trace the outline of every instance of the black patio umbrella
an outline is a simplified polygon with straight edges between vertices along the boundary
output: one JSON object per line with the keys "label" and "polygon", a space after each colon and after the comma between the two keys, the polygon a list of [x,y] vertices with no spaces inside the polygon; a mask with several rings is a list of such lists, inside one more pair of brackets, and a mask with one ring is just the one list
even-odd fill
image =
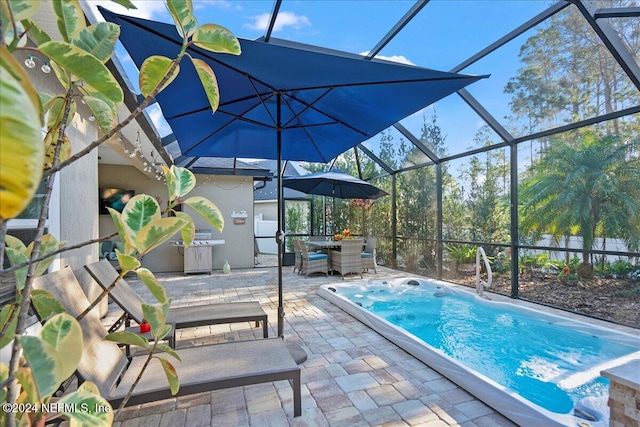
{"label": "black patio umbrella", "polygon": [[388,195],[388,193],[367,182],[348,174],[336,171],[325,171],[311,174],[288,178],[284,178],[282,182],[284,187],[291,188],[309,194],[321,195],[346,199],[352,198],[367,199],[376,199]]}
{"label": "black patio umbrella", "polygon": [[[212,53],[193,46],[188,48],[189,55],[204,61],[214,70],[220,91],[219,109],[213,114],[196,72],[189,59],[182,60],[179,76],[156,97],[184,155],[190,157],[236,157],[274,159],[278,160],[278,282],[279,302],[278,335],[283,336],[282,262],[284,250],[282,184],[282,160],[302,160],[326,163],[348,149],[372,137],[405,117],[482,78],[438,71],[384,61],[366,61],[361,56],[344,54],[316,47],[297,47],[240,39],[242,54],[238,56]],[[115,14],[99,8],[106,20],[119,25],[121,29],[120,39],[138,68],[150,55],[162,55],[173,59],[181,49],[182,41],[173,25]]]}
{"label": "black patio umbrella", "polygon": [[[326,171],[301,176],[286,178],[282,180],[283,186],[309,194],[328,196],[333,198],[333,212],[335,212],[335,198],[350,199],[376,199],[388,195],[388,193],[369,183],[353,176],[339,171]],[[363,213],[363,228],[364,226],[364,211]],[[326,227],[326,218],[325,220],[325,229]]]}

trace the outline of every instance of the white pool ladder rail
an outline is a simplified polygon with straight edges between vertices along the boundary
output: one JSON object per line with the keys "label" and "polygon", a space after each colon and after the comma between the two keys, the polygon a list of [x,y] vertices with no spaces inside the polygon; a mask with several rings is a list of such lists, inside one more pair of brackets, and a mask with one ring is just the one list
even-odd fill
{"label": "white pool ladder rail", "polygon": [[[478,247],[476,253],[476,264],[475,268],[476,280],[476,291],[479,297],[484,297],[483,292],[485,287],[488,288],[492,285],[492,272],[490,264],[485,252],[482,247]],[[481,259],[483,260],[486,268],[487,274],[487,281],[482,280],[480,276],[481,269],[480,266]]]}

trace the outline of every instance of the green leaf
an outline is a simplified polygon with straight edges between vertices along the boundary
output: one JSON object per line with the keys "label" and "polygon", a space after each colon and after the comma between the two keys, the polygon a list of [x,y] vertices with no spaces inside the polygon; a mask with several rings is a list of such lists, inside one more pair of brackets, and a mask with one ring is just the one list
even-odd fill
{"label": "green leaf", "polygon": [[58,387],[65,378],[62,376],[63,368],[63,364],[59,354],[49,343],[38,337],[26,335],[18,338],[25,358],[29,364],[37,387],[40,398],[47,396],[56,391]]}
{"label": "green leaf", "polygon": [[[40,256],[44,256],[55,251],[61,248],[66,242],[58,242],[54,235],[50,234],[45,234],[41,239],[41,247],[39,252]],[[50,256],[37,263],[35,271],[33,276],[40,276],[46,273],[50,265],[54,260],[56,256]],[[28,247],[30,253],[32,252],[33,242]]]}
{"label": "green leaf", "polygon": [[29,37],[38,45],[40,45],[46,42],[51,40],[51,38],[37,23],[30,19],[26,19],[21,22],[26,30],[28,28]]}
{"label": "green leaf", "polygon": [[31,300],[38,314],[41,319],[46,319],[55,314],[67,312],[65,308],[55,297],[51,292],[41,289],[32,289],[31,294]]}
{"label": "green leaf", "polygon": [[70,377],[75,371],[80,362],[83,351],[83,339],[82,330],[78,321],[73,317],[66,313],[61,313],[56,315],[46,322],[41,333],[42,339],[51,345],[59,353],[62,365],[61,375],[63,379]]}
{"label": "green leaf", "polygon": [[120,239],[124,244],[124,249],[125,253],[122,255],[132,255],[135,253],[135,249],[131,240],[130,233],[127,227],[122,218],[122,214],[114,209],[110,208],[107,208],[111,216],[114,225],[118,233]]}
{"label": "green leaf", "polygon": [[137,245],[137,237],[139,232],[148,224],[153,221],[161,218],[161,210],[155,198],[145,194],[140,194],[133,197],[125,206],[122,212],[122,222],[126,225],[132,245],[135,245],[139,252],[142,252]]}
{"label": "green leaf", "polygon": [[[5,249],[5,253],[10,262],[11,265],[14,266],[23,264],[29,261],[29,256],[25,253],[11,247],[7,246]],[[28,270],[28,266],[25,266],[14,271],[15,281],[16,279],[16,285],[18,292],[22,290],[26,282],[26,277]]]}
{"label": "green leaf", "polygon": [[221,26],[214,24],[205,24],[198,28],[193,35],[192,39],[195,45],[209,51],[220,53],[227,53],[235,55],[241,55],[241,47],[237,38],[227,29]]}
{"label": "green leaf", "polygon": [[[165,324],[165,326],[163,330],[158,334],[157,339],[157,340],[161,340],[168,336],[171,332],[172,330],[172,326],[168,324]],[[164,313],[166,319],[166,311],[162,312]],[[164,304],[163,307],[164,309]]]}
{"label": "green leaf", "polygon": [[71,426],[94,427],[108,427],[112,425],[114,416],[114,410],[107,401],[101,397],[98,389],[93,383],[86,381],[76,391],[63,395],[58,402],[60,412],[69,418]]}
{"label": "green leaf", "polygon": [[15,331],[18,319],[18,315],[17,313],[18,307],[12,304],[8,304],[0,309],[0,331],[4,331],[4,334],[0,336],[0,348],[2,348],[8,344],[14,339],[15,335]]}
{"label": "green leaf", "polygon": [[190,36],[197,25],[197,21],[193,15],[193,9],[191,0],[167,0],[167,7],[176,25],[178,32],[182,38]]}
{"label": "green leaf", "polygon": [[[46,125],[47,129],[59,128],[62,121],[64,115],[65,105],[65,100],[63,96],[58,96],[50,99],[47,103],[43,105],[45,112],[48,112],[47,123]],[[76,111],[76,106],[73,102],[70,107],[69,117],[73,117]]]}
{"label": "green leaf", "polygon": [[6,13],[8,17],[8,10],[5,8],[9,7],[15,21],[19,21],[31,18],[38,10],[41,4],[41,0],[11,0],[7,2],[1,2],[0,10],[2,11],[3,15]]}
{"label": "green leaf", "polygon": [[0,144],[0,218],[9,219],[16,217],[30,202],[41,181],[44,155],[44,148],[41,132],[42,120],[39,97],[22,67],[4,45],[0,44],[0,68],[2,75],[0,82],[0,129],[2,129],[2,144]]}
{"label": "green leaf", "polygon": [[109,341],[113,341],[119,343],[127,345],[131,345],[143,348],[149,348],[149,342],[147,338],[138,334],[132,332],[122,331],[118,331],[107,335],[104,339]]}
{"label": "green leaf", "polygon": [[99,22],[88,27],[80,31],[71,41],[74,45],[80,48],[94,56],[104,64],[112,57],[116,42],[120,34],[120,27],[115,24],[107,22]]}
{"label": "green leaf", "polygon": [[196,179],[192,172],[185,168],[177,167],[173,164],[170,169],[165,174],[169,191],[170,201],[173,201],[189,193],[196,185]]}
{"label": "green leaf", "polygon": [[104,64],[94,56],[71,44],[63,42],[51,41],[45,43],[39,47],[40,51],[54,61],[71,72],[79,79],[98,91],[108,99],[116,103],[123,102],[123,93],[118,83]]}
{"label": "green leaf", "polygon": [[[0,383],[4,383],[8,378],[8,375],[9,371],[8,366],[1,362],[0,363]],[[0,402],[5,402],[6,400],[6,387],[2,387],[1,389],[0,387]]]}
{"label": "green leaf", "polygon": [[178,353],[172,348],[167,345],[158,345],[157,349],[164,352],[169,354],[178,360],[181,361],[181,359]]}
{"label": "green leaf", "polygon": [[136,245],[141,255],[145,255],[174,236],[187,222],[177,217],[170,217],[166,218],[155,219],[146,225],[138,234],[136,238]]}
{"label": "green leaf", "polygon": [[131,1],[127,0],[112,0],[112,2],[116,3],[128,9],[137,9],[137,8]]}
{"label": "green leaf", "polygon": [[117,251],[117,256],[119,264],[123,273],[135,270],[140,267],[141,263],[136,257],[119,253]]}
{"label": "green leaf", "polygon": [[87,107],[89,108],[103,132],[107,132],[116,126],[117,122],[117,112],[114,104],[109,103],[97,97],[84,96],[83,99],[86,103]]}
{"label": "green leaf", "polygon": [[175,212],[175,215],[179,218],[186,220],[186,225],[182,227],[181,231],[181,237],[184,242],[184,246],[190,246],[195,238],[195,224],[191,216],[186,213],[182,212]]}
{"label": "green leaf", "polygon": [[77,33],[86,27],[84,14],[78,0],[55,0],[52,4],[57,20],[57,24],[60,34],[65,42],[70,42],[76,33]]}
{"label": "green leaf", "polygon": [[142,309],[144,317],[148,322],[150,326],[152,333],[154,337],[160,336],[160,335],[164,330],[166,323],[164,314],[160,307],[144,303],[142,305]]}
{"label": "green leaf", "polygon": [[[173,64],[173,60],[163,56],[154,55],[149,57],[144,61],[140,70],[139,79],[139,85],[142,94],[146,97],[152,94],[158,87],[162,79],[164,79]],[[176,78],[180,71],[180,67],[176,66],[159,91],[163,90],[166,87]]]}
{"label": "green leaf", "polygon": [[168,296],[165,289],[162,285],[157,279],[151,271],[145,268],[138,268],[135,272],[151,292],[154,297],[162,304],[166,303]]}
{"label": "green leaf", "polygon": [[167,360],[163,358],[155,356],[161,363],[170,386],[171,391],[173,396],[178,393],[180,387],[179,380],[176,371],[172,364]]}
{"label": "green leaf", "polygon": [[224,227],[224,218],[220,210],[214,203],[203,197],[199,196],[193,196],[183,202],[191,208],[210,223],[214,227],[219,231],[222,231]]}
{"label": "green leaf", "polygon": [[219,104],[219,91],[217,81],[213,71],[206,62],[195,58],[191,58],[192,61],[200,80],[213,112],[217,111]]}

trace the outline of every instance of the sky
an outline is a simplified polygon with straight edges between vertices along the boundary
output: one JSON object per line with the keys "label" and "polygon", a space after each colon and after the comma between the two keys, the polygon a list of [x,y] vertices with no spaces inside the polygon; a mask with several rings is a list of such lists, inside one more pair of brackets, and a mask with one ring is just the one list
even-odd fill
{"label": "sky", "polygon": [[[432,0],[376,57],[429,68],[448,71],[546,8],[550,3],[544,0]],[[272,37],[279,38],[360,54],[367,54],[414,4],[413,0],[376,1],[353,0],[283,0]],[[462,72],[491,76],[468,87],[469,92],[499,121],[509,114],[508,106],[509,98],[503,92],[504,86],[519,68],[518,51],[528,34],[498,50]],[[224,26],[238,37],[252,39],[264,36],[273,5],[273,1],[227,0],[193,0],[194,12],[200,24],[213,23]],[[423,122],[423,116],[430,117],[435,112],[452,154],[466,150],[472,143],[474,135],[484,123],[457,95],[453,95],[403,120],[402,124],[419,137],[419,130]],[[101,5],[115,12],[166,22],[172,22],[163,2],[158,0],[134,1],[138,9],[129,11],[110,1],[88,1],[92,8]],[[156,108],[149,112],[162,136],[172,131],[161,119],[161,111]],[[120,46],[116,51],[128,73],[135,74],[135,68],[125,56],[124,49]],[[374,137],[369,144],[370,148],[375,147]],[[138,77],[129,76],[134,83]]]}

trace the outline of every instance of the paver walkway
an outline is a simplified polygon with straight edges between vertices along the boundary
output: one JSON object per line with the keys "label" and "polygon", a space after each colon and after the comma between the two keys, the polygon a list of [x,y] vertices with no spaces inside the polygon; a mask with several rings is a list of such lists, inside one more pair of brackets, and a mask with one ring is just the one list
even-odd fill
{"label": "paver walkway", "polygon": [[[319,285],[342,280],[338,277],[314,275],[306,279],[292,273],[291,267],[285,267],[283,274],[286,317],[284,333],[286,340],[301,345],[308,354],[308,359],[302,366],[302,416],[293,418],[292,393],[288,381],[227,389],[127,408],[115,426],[123,427],[186,426],[192,427],[221,426],[423,426],[435,427],[456,426],[515,426],[511,422],[415,358],[316,294]],[[234,270],[228,275],[216,272],[211,275],[157,275],[177,306],[219,301],[259,300],[268,313],[270,336],[277,336],[277,268],[256,268],[243,270]],[[261,328],[253,328],[247,323],[180,330],[177,334],[177,347],[203,345],[232,340],[261,339]],[[404,273],[380,267],[377,275],[365,274],[365,278],[383,278],[400,276]],[[128,280],[149,302],[152,298],[144,285],[134,279]],[[111,303],[108,318],[118,315],[118,309]]]}

